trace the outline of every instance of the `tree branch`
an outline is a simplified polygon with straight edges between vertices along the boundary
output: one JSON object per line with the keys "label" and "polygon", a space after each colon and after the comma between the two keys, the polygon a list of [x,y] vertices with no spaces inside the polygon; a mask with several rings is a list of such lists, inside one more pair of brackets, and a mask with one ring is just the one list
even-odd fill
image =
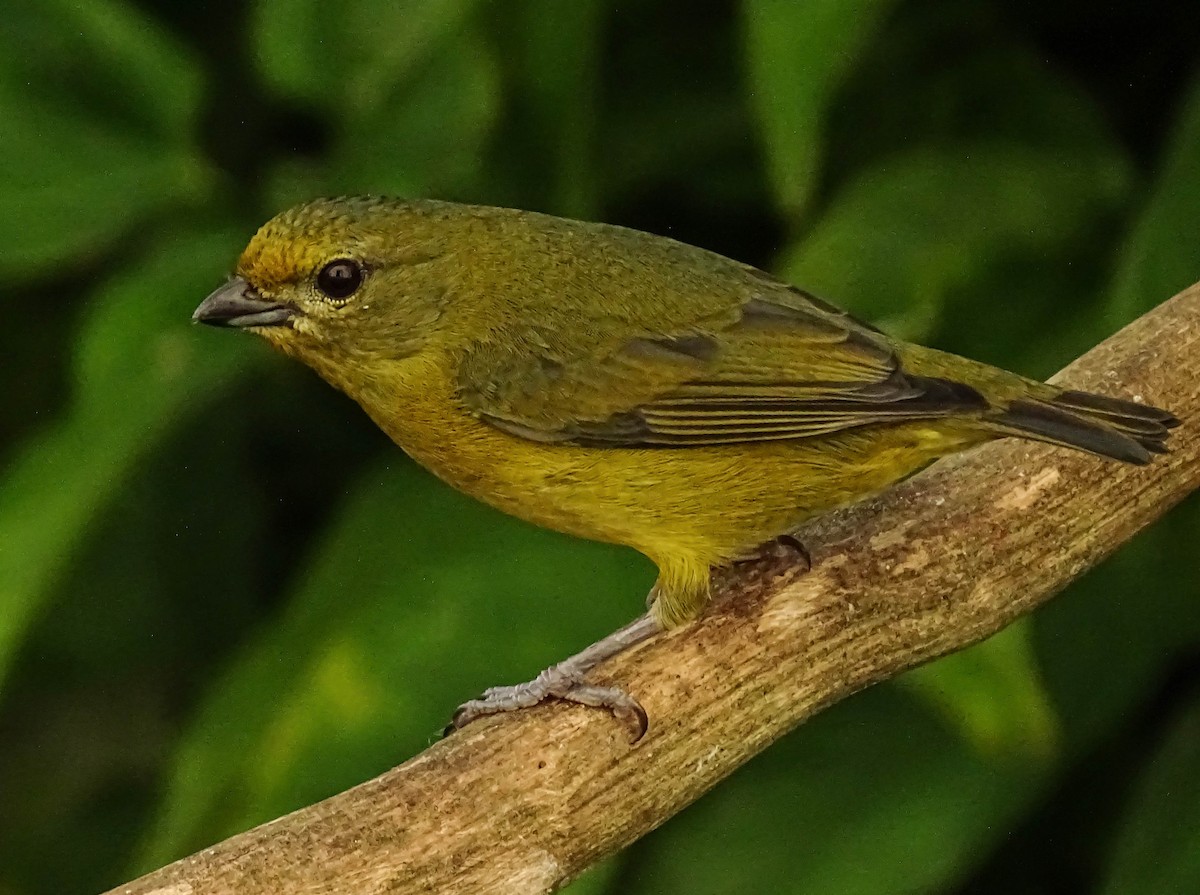
{"label": "tree branch", "polygon": [[812,572],[733,582],[736,593],[698,622],[655,639],[601,669],[596,680],[618,682],[641,699],[652,721],[647,737],[631,748],[624,730],[605,712],[555,704],[479,722],[372,781],[240,835],[117,889],[127,895],[276,895],[280,893],[538,893],[551,891],[671,817],[766,746],[821,709],[874,682],[984,638],[1036,607],[1200,485],[1200,374],[1200,289],[1199,284],[1154,310],[1087,354],[1057,377],[1074,387],[1141,399],[1172,410],[1185,422],[1171,440],[1172,453],[1143,468],[1123,466],[1060,449],[1007,439],[943,461],[877,498],[825,517],[799,533],[814,558]]}

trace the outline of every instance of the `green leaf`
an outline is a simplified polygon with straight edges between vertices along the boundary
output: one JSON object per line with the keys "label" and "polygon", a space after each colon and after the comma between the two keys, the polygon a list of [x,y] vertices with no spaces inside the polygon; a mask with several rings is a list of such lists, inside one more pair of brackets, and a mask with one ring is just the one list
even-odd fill
{"label": "green leaf", "polygon": [[191,59],[156,26],[120,3],[21,0],[0,18],[0,196],[0,275],[28,278],[67,260],[77,263],[105,248],[130,228],[165,206],[196,201],[208,194],[212,176],[191,145],[200,99],[200,77]]}
{"label": "green leaf", "polygon": [[165,804],[139,860],[140,868],[158,865],[213,841],[339,791],[379,773],[434,741],[457,704],[493,684],[522,680],[636,615],[653,575],[632,551],[571,539],[532,527],[480,505],[440,483],[395,453],[393,465],[381,465],[366,476],[331,531],[282,618],[225,674],[199,715],[180,752]]}
{"label": "green leaf", "polygon": [[948,295],[984,281],[994,266],[1021,253],[1039,251],[1073,237],[1081,223],[1119,201],[1127,192],[1128,172],[1121,158],[1105,154],[1077,156],[1019,145],[980,145],[906,152],[863,174],[832,200],[829,211],[805,238],[785,255],[780,266],[785,277],[908,339],[929,334]]}
{"label": "green leaf", "polygon": [[1109,324],[1119,325],[1132,319],[1200,279],[1200,241],[1191,236],[1200,217],[1200,84],[1198,80],[1183,106],[1158,180],[1121,255],[1113,286]]}
{"label": "green leaf", "polygon": [[208,187],[204,169],[188,151],[171,149],[135,138],[48,104],[29,102],[8,106],[0,96],[0,115],[6,124],[0,130],[0,241],[6,248],[0,255],[0,274],[23,279],[69,259],[73,264],[98,253],[135,223],[167,205],[196,200]]}
{"label": "green leaf", "polygon": [[711,895],[757,892],[801,892],[811,895],[881,895],[949,891],[957,877],[1006,832],[1008,822],[1028,804],[1035,783],[1017,768],[1002,769],[987,762],[902,692],[887,686],[869,690],[818,715],[641,843],[631,860],[638,869],[628,890],[634,895],[702,892]]}
{"label": "green leaf", "polygon": [[911,690],[933,707],[983,755],[997,762],[1010,762],[1023,766],[1028,774],[1038,766],[1047,771],[1058,752],[1060,735],[1058,718],[1041,681],[1028,620],[1021,620],[981,643],[918,668],[897,679],[898,685]]}
{"label": "green leaf", "polygon": [[0,478],[0,681],[27,626],[70,564],[90,524],[107,502],[115,499],[137,463],[180,418],[238,372],[250,347],[249,341],[211,338],[188,323],[190,312],[234,255],[240,239],[229,231],[176,236],[165,240],[141,266],[113,280],[93,298],[80,335],[73,402],[63,419],[25,445]]}
{"label": "green leaf", "polygon": [[1042,678],[1062,721],[1064,753],[1068,758],[1086,753],[1117,728],[1185,653],[1200,642],[1200,574],[1189,558],[1200,536],[1200,504],[1191,499],[1178,507],[1034,615],[1034,637]]}
{"label": "green leaf", "polygon": [[1147,893],[1183,893],[1200,891],[1200,777],[1200,702],[1193,702],[1171,731],[1140,780],[1117,839],[1106,881],[1101,891],[1104,895],[1143,895]]}
{"label": "green leaf", "polygon": [[579,877],[559,891],[574,895],[601,895],[612,891],[624,862],[624,854],[618,854],[590,867]]}
{"label": "green leaf", "polygon": [[577,0],[568,4],[555,0],[521,0],[506,7],[502,21],[511,31],[503,47],[504,57],[516,70],[513,90],[515,120],[506,136],[517,149],[513,160],[529,178],[531,191],[548,190],[547,206],[556,213],[587,220],[597,214],[600,196],[597,144],[600,127],[599,91],[603,31],[610,9],[602,0]]}
{"label": "green leaf", "polygon": [[349,123],[336,148],[330,169],[336,191],[381,192],[405,196],[463,191],[482,168],[484,149],[497,113],[498,82],[496,69],[487,46],[472,36],[464,36],[382,99],[377,114]]}
{"label": "green leaf", "polygon": [[184,143],[191,140],[204,88],[199,67],[189,52],[164,29],[131,5],[113,0],[9,0],[0,22],[0,106],[18,105],[23,101],[41,102],[103,122],[134,137],[167,143]]}
{"label": "green leaf", "polygon": [[744,0],[743,6],[750,95],[762,129],[769,173],[780,205],[793,217],[804,213],[819,174],[826,109],[841,82],[892,4],[887,0],[808,0],[802,3],[785,0]]}
{"label": "green leaf", "polygon": [[286,207],[320,194],[388,194],[401,196],[448,195],[466,192],[483,170],[485,149],[497,116],[499,90],[496,66],[486,45],[469,34],[425,63],[403,83],[395,86],[374,115],[343,121],[328,163],[321,165],[289,159],[273,172],[268,193],[275,208]]}
{"label": "green leaf", "polygon": [[253,12],[252,33],[258,67],[269,84],[283,95],[331,111],[342,117],[364,118],[381,108],[384,100],[423,63],[437,55],[446,38],[454,34],[469,17],[480,0],[259,0]]}
{"label": "green leaf", "polygon": [[[1073,156],[1085,151],[1112,154],[1120,149],[1105,106],[1100,103],[1093,86],[1079,82],[1027,34],[1016,28],[998,5],[969,0],[954,16],[935,4],[900,3],[847,78],[829,115],[827,156],[832,178],[875,165],[900,150],[983,142],[1017,143],[1025,146],[1064,150]],[[955,64],[937,64],[951,53]]]}
{"label": "green leaf", "polygon": [[[265,494],[260,472],[252,467],[256,448],[229,398],[215,401],[139,459],[134,473],[123,478],[119,499],[108,501],[73,554],[53,600],[30,628],[2,701],[4,724],[20,730],[22,735],[0,737],[0,867],[6,880],[31,892],[94,892],[120,881],[123,862],[137,842],[159,795],[157,783],[178,733],[178,702],[196,689],[196,681],[243,638],[262,605]],[[71,841],[71,861],[54,860],[44,850],[48,841]]]}

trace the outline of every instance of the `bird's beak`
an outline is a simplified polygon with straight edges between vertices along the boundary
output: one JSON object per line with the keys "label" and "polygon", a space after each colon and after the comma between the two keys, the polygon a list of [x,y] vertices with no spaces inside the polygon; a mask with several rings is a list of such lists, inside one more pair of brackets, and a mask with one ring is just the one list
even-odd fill
{"label": "bird's beak", "polygon": [[294,314],[294,310],[286,305],[265,300],[243,278],[235,276],[208,296],[197,308],[192,316],[193,321],[215,326],[244,328],[249,327],[276,326],[286,324]]}

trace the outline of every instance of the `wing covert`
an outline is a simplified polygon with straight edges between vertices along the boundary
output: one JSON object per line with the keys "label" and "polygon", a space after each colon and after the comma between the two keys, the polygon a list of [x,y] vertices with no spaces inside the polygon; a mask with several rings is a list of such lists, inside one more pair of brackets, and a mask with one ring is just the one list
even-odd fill
{"label": "wing covert", "polygon": [[789,287],[782,299],[755,296],[718,319],[703,320],[669,333],[641,332],[581,346],[565,346],[550,333],[530,336],[519,353],[500,356],[482,346],[467,358],[460,378],[461,393],[468,407],[484,421],[516,436],[539,441],[627,447],[682,447],[809,438],[879,422],[937,417],[986,407],[985,399],[973,388],[944,380],[908,375],[885,336]]}

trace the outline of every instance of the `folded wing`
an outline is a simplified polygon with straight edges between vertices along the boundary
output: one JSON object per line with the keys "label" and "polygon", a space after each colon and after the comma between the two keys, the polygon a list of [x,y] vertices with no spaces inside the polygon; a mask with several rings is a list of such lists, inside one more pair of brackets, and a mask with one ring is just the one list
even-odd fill
{"label": "folded wing", "polygon": [[520,352],[498,355],[483,345],[465,359],[460,384],[464,402],[483,420],[511,434],[538,441],[618,446],[670,448],[809,438],[876,423],[936,418],[986,410],[987,401],[969,385],[907,373],[885,336],[798,290],[782,289],[768,297],[755,297],[717,317],[698,320],[673,332],[636,332],[575,347],[542,333],[531,333]]}

